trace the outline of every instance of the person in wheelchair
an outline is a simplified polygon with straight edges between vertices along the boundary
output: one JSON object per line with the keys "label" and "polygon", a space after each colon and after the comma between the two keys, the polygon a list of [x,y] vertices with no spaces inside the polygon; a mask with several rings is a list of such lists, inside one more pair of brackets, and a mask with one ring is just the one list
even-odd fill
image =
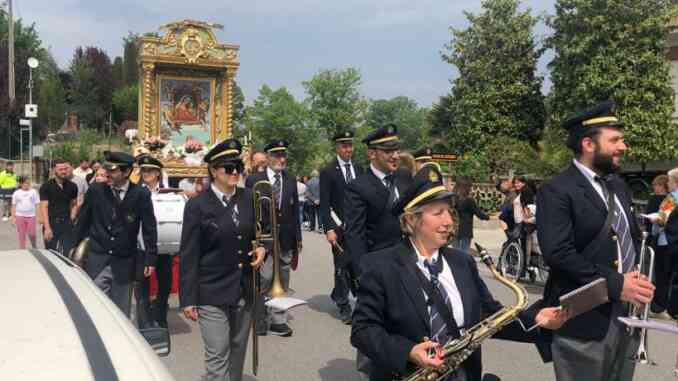
{"label": "person in wheelchair", "polygon": [[[517,194],[512,204],[513,213],[511,222],[515,225],[512,229],[506,232],[508,238],[502,248],[502,255],[500,267],[505,274],[520,279],[529,275],[531,281],[535,280],[538,272],[546,271],[543,261],[534,260],[533,255],[540,255],[536,231],[536,204],[534,188],[523,175],[514,179],[514,184]],[[542,278],[546,276],[542,273]]]}

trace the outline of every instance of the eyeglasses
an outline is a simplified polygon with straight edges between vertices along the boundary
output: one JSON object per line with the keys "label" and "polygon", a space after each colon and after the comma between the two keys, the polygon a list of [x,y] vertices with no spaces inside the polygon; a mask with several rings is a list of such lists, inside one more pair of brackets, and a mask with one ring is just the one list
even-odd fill
{"label": "eyeglasses", "polygon": [[223,168],[226,174],[238,174],[242,172],[244,167],[240,164],[230,163],[226,163],[222,165],[221,164],[220,168]]}

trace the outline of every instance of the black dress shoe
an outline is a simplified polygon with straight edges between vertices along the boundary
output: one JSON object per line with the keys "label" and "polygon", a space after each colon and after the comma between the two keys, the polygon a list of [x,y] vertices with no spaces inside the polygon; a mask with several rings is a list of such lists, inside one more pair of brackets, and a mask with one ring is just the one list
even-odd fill
{"label": "black dress shoe", "polygon": [[292,336],[293,332],[293,331],[286,323],[284,324],[271,324],[269,330],[271,334],[283,337],[287,337]]}
{"label": "black dress shoe", "polygon": [[344,307],[340,308],[339,313],[339,320],[343,323],[349,326],[352,322],[352,313],[351,308],[347,306],[348,307]]}

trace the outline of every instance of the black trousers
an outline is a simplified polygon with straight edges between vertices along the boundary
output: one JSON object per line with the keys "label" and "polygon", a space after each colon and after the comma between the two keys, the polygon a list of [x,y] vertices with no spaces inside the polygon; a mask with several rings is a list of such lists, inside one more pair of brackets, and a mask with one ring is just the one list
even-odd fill
{"label": "black trousers", "polygon": [[169,255],[158,255],[155,271],[158,284],[158,289],[157,298],[153,304],[150,300],[150,286],[151,282],[150,277],[145,277],[143,281],[137,283],[135,290],[135,294],[137,305],[137,323],[140,328],[147,328],[153,326],[155,322],[166,328],[167,324],[168,302],[172,284],[172,262],[173,256]]}
{"label": "black trousers", "polygon": [[[331,298],[340,309],[345,308],[349,306],[349,293],[353,292],[354,296],[357,296],[357,290],[355,286],[357,284],[354,272],[349,260],[346,257],[349,253],[342,252],[336,247],[332,247],[334,270],[334,287],[330,295]],[[338,234],[338,239],[337,241],[342,248],[346,247],[345,243],[343,239],[343,234]]]}
{"label": "black trousers", "polygon": [[672,250],[670,246],[656,246],[655,251],[655,279],[656,287],[655,296],[652,305],[652,312],[662,312],[669,309],[669,313],[674,315],[678,314],[678,294],[671,292],[673,281],[678,270],[678,259],[676,253]]}
{"label": "black trousers", "polygon": [[[73,234],[73,225],[69,217],[55,217],[50,219],[50,224],[53,234],[53,238],[49,241],[44,241],[45,248],[57,251],[67,256],[75,244]],[[43,233],[44,235],[44,228]]]}
{"label": "black trousers", "polygon": [[158,292],[157,297],[153,306],[153,319],[162,326],[167,324],[168,301],[171,290],[173,277],[172,267],[174,256],[172,255],[158,255],[156,266],[156,274],[158,282]]}
{"label": "black trousers", "polygon": [[[316,219],[320,217],[318,211],[319,207],[315,205],[312,201],[307,201],[307,213],[309,224],[309,231],[314,231],[316,228]],[[317,221],[318,228],[320,228],[320,221]]]}

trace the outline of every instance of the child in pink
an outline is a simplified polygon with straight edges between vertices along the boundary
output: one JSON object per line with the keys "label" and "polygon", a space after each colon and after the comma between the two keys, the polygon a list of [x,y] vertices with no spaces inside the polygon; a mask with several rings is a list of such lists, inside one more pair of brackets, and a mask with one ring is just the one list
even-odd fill
{"label": "child in pink", "polygon": [[26,249],[26,234],[29,237],[32,247],[36,249],[36,216],[38,205],[40,201],[38,193],[35,189],[31,188],[30,180],[23,176],[18,179],[20,188],[13,193],[12,199],[11,220],[12,224],[16,225],[19,241],[19,245],[21,249]]}

